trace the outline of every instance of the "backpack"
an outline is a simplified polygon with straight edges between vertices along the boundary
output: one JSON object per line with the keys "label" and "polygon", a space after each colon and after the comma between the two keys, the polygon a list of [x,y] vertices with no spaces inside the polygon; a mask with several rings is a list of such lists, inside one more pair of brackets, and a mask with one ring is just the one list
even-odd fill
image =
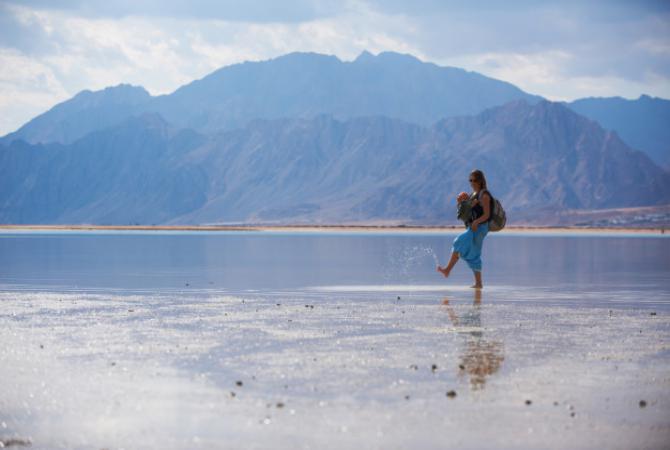
{"label": "backpack", "polygon": [[489,195],[491,198],[491,204],[489,222],[489,231],[496,232],[501,230],[505,227],[506,223],[506,214],[499,200],[493,197],[489,191]]}

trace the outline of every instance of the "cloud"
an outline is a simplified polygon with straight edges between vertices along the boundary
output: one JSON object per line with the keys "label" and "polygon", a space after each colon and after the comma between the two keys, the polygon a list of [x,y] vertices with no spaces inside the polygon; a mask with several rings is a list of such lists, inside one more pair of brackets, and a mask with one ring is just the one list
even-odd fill
{"label": "cloud", "polygon": [[440,64],[461,67],[511,82],[530,92],[553,98],[573,98],[592,95],[621,95],[635,98],[643,92],[666,97],[670,96],[670,2],[651,1],[629,2],[607,1],[581,2],[573,1],[559,2],[476,2],[477,8],[448,1],[419,0],[416,10],[401,1],[367,0],[369,8],[403,18],[413,26],[395,33],[430,60]]}
{"label": "cloud", "polygon": [[637,80],[626,79],[610,74],[595,75],[567,73],[565,68],[575,63],[576,57],[570,53],[558,50],[533,53],[486,53],[451,59],[445,64],[461,67],[466,67],[491,77],[507,81],[530,93],[539,93],[546,98],[556,101],[567,101],[590,96],[597,97],[622,96],[635,99],[642,93],[654,92],[664,98],[670,98],[670,91],[667,77],[660,77],[653,73],[649,73]]}
{"label": "cloud", "polygon": [[21,8],[16,8],[6,5],[0,4],[0,48],[13,48],[19,50],[23,53],[31,55],[39,55],[48,54],[56,50],[50,38],[49,29],[40,23],[39,16],[31,11]]}
{"label": "cloud", "polygon": [[0,67],[10,68],[12,70],[0,70],[0,122],[0,131],[10,132],[16,129],[39,113],[44,112],[47,107],[67,99],[71,96],[64,88],[53,71],[48,65],[42,64],[32,58],[27,57],[14,50],[0,49]]}
{"label": "cloud", "polygon": [[118,19],[131,16],[137,17],[195,19],[213,19],[231,22],[285,22],[292,23],[309,21],[333,15],[342,9],[342,2],[334,0],[286,0],[278,1],[256,0],[201,0],[179,1],[147,0],[138,1],[131,0],[10,0],[6,3],[38,10],[59,11],[67,14],[90,18],[105,18]]}

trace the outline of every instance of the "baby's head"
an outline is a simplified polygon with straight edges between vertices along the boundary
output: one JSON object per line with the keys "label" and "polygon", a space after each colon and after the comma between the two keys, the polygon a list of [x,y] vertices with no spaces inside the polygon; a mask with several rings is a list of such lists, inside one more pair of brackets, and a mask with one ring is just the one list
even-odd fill
{"label": "baby's head", "polygon": [[457,202],[459,203],[468,200],[469,196],[466,192],[460,192],[457,197]]}

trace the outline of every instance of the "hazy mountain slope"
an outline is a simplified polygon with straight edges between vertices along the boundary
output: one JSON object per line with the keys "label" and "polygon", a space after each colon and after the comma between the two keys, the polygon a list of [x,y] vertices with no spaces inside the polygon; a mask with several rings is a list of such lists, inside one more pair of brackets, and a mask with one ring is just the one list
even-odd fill
{"label": "hazy mountain slope", "polygon": [[145,115],[104,131],[94,132],[68,146],[57,144],[29,146],[20,140],[0,149],[0,215],[3,223],[89,223],[104,224],[159,223],[197,207],[203,204],[206,180],[198,167],[182,163],[184,152],[193,149],[203,142],[202,138],[191,131],[173,132],[159,116]]}
{"label": "hazy mountain slope", "polygon": [[15,132],[7,135],[0,142],[8,143],[20,139],[30,143],[44,143],[57,142],[66,144],[73,142],[91,132],[104,129],[120,123],[141,111],[143,107],[151,101],[151,97],[147,91],[142,88],[128,85],[121,85],[94,92],[84,90],[71,99],[55,106],[48,111],[34,118]]}
{"label": "hazy mountain slope", "polygon": [[144,112],[158,112],[172,124],[206,133],[239,128],[256,119],[297,118],[312,118],[322,114],[329,114],[342,119],[374,115],[381,115],[427,125],[445,117],[477,113],[487,108],[516,99],[539,100],[510,84],[459,69],[442,67],[422,62],[411,56],[385,52],[377,56],[365,53],[352,62],[341,62],[337,57],[308,53],[294,53],[262,62],[250,62],[224,67],[201,79],[188,84],[167,95],[152,97],[142,88],[123,85],[96,92],[85,91],[39,116],[1,140],[4,144],[20,138],[31,143],[70,143],[90,132],[113,126],[134,115]]}
{"label": "hazy mountain slope", "polygon": [[341,119],[375,115],[382,115],[410,122],[427,125],[445,117],[477,113],[485,109],[516,99],[536,101],[540,98],[525,93],[513,85],[460,69],[444,67],[422,62],[412,56],[393,53],[381,53],[377,57],[365,52],[352,62],[343,62],[335,57],[308,53],[292,53],[269,61],[244,63],[226,67],[179,89],[171,95],[157,98],[153,106],[171,122],[204,131],[227,129],[242,126],[256,118],[310,118],[320,114],[329,114]]}
{"label": "hazy mountain slope", "polygon": [[556,103],[543,102],[533,105],[517,101],[475,116],[446,119],[428,128],[384,117],[370,117],[339,121],[327,115],[309,119],[258,120],[241,129],[206,137],[189,130],[177,131],[156,115],[144,115],[107,130],[92,133],[70,145],[31,146],[20,142],[0,148],[0,221],[4,223],[182,223],[263,222],[296,223],[383,221],[426,223],[454,222],[454,194],[468,188],[468,171],[480,167],[487,175],[492,193],[503,200],[511,219],[541,217],[543,212],[582,208],[606,208],[670,204],[670,176],[642,153],[629,149],[614,133]]}
{"label": "hazy mountain slope", "polygon": [[619,97],[609,98],[588,98],[575,101],[567,105],[576,112],[599,122],[604,128],[616,131],[627,144],[634,148],[645,152],[658,164],[670,170],[670,101],[643,95],[636,100],[627,100]]}

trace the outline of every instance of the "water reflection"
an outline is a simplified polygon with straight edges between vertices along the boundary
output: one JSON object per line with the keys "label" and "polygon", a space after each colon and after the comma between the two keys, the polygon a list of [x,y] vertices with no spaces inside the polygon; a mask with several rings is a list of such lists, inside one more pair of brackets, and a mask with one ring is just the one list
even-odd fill
{"label": "water reflection", "polygon": [[486,380],[500,369],[504,360],[504,346],[502,341],[485,339],[481,319],[482,291],[476,288],[473,292],[473,302],[471,307],[459,317],[447,298],[444,298],[442,303],[445,307],[449,318],[452,323],[461,333],[465,338],[461,350],[459,366],[462,375],[469,376],[472,390],[482,390],[485,386]]}

